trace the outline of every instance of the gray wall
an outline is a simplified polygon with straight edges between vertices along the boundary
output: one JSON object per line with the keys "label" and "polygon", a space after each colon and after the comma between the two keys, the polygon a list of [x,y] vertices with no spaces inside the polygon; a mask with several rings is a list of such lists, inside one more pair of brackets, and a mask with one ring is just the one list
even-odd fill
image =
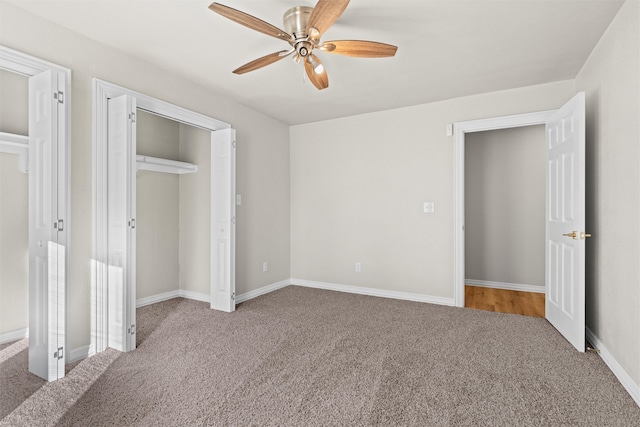
{"label": "gray wall", "polygon": [[[92,78],[97,77],[232,124],[237,131],[237,191],[243,195],[243,203],[237,213],[236,293],[241,294],[290,277],[289,225],[289,127],[285,124],[193,83],[169,71],[86,38],[27,12],[6,2],[0,2],[0,44],[72,69],[71,190],[71,231],[70,305],[68,309],[72,317],[70,324],[70,350],[89,344],[92,235]],[[270,260],[270,272],[262,273],[263,260]]]}
{"label": "gray wall", "polygon": [[587,231],[594,235],[587,241],[586,280],[587,326],[603,343],[607,349],[639,385],[640,382],[640,228],[638,223],[640,216],[640,61],[640,4],[636,1],[626,1],[576,78],[576,90],[586,91],[587,125]]}
{"label": "gray wall", "polygon": [[[28,262],[28,175],[18,170],[18,155],[0,153],[0,334],[28,327],[29,320],[28,311],[28,283],[29,279]],[[11,133],[28,136],[28,79],[20,75],[0,70],[0,132]]]}
{"label": "gray wall", "polygon": [[[179,175],[146,171],[137,171],[136,210],[136,297],[139,299],[177,290],[179,286]],[[175,160],[179,160],[180,123],[138,110],[137,115],[137,154]]]}
{"label": "gray wall", "polygon": [[210,265],[211,223],[210,219],[211,207],[211,133],[194,127],[180,124],[180,160],[198,164],[198,173],[179,175],[179,208],[180,212],[179,225],[180,229],[179,240],[179,261],[180,265],[179,286],[181,290],[206,294],[210,294]]}
{"label": "gray wall", "polygon": [[467,279],[538,286],[544,289],[545,283],[545,198],[546,164],[545,131],[544,126],[530,126],[518,128],[469,133],[465,137],[465,270]]}
{"label": "gray wall", "polygon": [[[293,278],[449,298],[453,298],[453,138],[445,136],[447,123],[558,108],[574,95],[574,81],[564,81],[543,85],[453,99],[447,101],[295,126],[291,126],[291,269]],[[435,214],[423,214],[423,202],[435,201]],[[363,272],[355,273],[354,262],[361,262]]]}

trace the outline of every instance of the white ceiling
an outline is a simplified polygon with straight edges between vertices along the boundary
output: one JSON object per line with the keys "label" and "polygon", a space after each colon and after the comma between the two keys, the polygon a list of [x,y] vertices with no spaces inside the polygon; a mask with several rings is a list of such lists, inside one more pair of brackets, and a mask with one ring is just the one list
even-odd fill
{"label": "white ceiling", "polygon": [[[574,78],[621,5],[622,0],[352,0],[343,15],[322,39],[365,39],[398,45],[398,52],[394,58],[374,59],[351,58],[322,52],[318,54],[328,71],[330,87],[320,92],[304,78],[303,66],[287,59],[244,75],[234,75],[230,71],[256,58],[288,48],[287,43],[251,30],[210,11],[209,0],[9,0],[16,5],[88,37],[174,72],[288,124],[296,124],[420,104],[462,96]],[[300,5],[314,6],[315,0],[220,0],[225,4],[282,28],[282,15],[290,7]]]}

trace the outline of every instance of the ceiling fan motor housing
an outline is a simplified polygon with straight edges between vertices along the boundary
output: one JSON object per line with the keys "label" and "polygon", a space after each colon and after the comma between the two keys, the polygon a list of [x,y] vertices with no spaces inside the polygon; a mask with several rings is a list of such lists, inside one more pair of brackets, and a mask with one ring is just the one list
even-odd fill
{"label": "ceiling fan motor housing", "polygon": [[307,30],[309,19],[313,10],[313,7],[303,6],[296,6],[286,11],[283,17],[284,29],[286,32],[293,35],[295,39],[307,38]]}

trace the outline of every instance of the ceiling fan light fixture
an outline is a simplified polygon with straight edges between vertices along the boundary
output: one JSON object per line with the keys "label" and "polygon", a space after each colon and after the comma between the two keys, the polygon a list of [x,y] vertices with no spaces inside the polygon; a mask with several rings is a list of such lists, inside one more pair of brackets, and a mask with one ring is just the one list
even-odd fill
{"label": "ceiling fan light fixture", "polygon": [[322,74],[324,71],[324,67],[315,56],[307,56],[307,61],[312,65],[313,69],[316,74]]}

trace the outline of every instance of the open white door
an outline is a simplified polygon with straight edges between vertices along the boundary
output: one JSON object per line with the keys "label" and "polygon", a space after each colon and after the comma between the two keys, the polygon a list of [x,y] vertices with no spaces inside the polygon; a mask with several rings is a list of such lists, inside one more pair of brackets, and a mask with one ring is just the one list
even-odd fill
{"label": "open white door", "polygon": [[211,259],[211,308],[227,312],[235,311],[235,144],[235,129],[225,129],[212,132],[211,146],[212,166],[211,224],[212,228]]}
{"label": "open white door", "polygon": [[108,184],[108,272],[108,346],[120,351],[129,351],[135,349],[135,318],[136,314],[135,297],[135,263],[130,261],[135,254],[135,231],[136,127],[135,122],[136,100],[127,94],[108,100]]}
{"label": "open white door", "polygon": [[61,217],[66,202],[65,177],[64,129],[58,127],[59,115],[65,115],[61,104],[65,82],[63,78],[58,81],[58,73],[48,70],[29,78],[29,155],[31,163],[29,175],[29,291],[31,296],[29,300],[29,371],[51,382],[65,375],[65,270],[66,219]]}
{"label": "open white door", "polygon": [[585,186],[585,95],[582,91],[551,116],[546,125],[548,157],[546,239],[547,243],[546,258],[546,318],[578,351],[585,352],[585,236]]}

